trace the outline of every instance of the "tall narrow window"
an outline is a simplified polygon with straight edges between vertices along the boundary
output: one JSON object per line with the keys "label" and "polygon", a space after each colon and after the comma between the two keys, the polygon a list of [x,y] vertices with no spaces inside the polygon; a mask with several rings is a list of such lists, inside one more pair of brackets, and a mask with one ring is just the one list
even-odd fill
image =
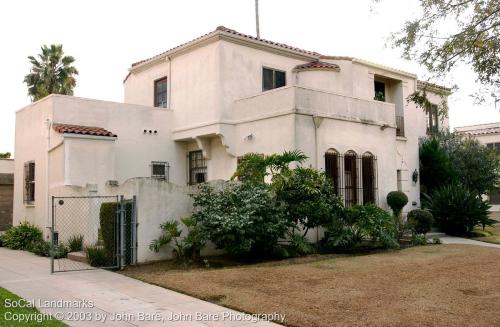
{"label": "tall narrow window", "polygon": [[24,163],[24,193],[23,200],[24,198],[24,203],[29,204],[33,204],[35,200],[35,164],[34,160],[29,162]]}
{"label": "tall narrow window", "polygon": [[402,182],[402,172],[401,170],[397,170],[397,190],[402,192],[403,191]]}
{"label": "tall narrow window", "polygon": [[357,156],[355,152],[349,150],[344,156],[344,179],[345,187],[344,185],[345,190],[344,194],[345,204],[347,207],[351,207],[353,205],[357,204],[358,197],[357,182]]}
{"label": "tall narrow window", "polygon": [[434,104],[430,104],[427,108],[427,133],[430,134],[435,133],[439,130],[438,121],[439,123],[438,113],[438,109],[437,105]]}
{"label": "tall narrow window", "polygon": [[281,87],[286,86],[286,72],[268,68],[263,68],[262,82],[262,86],[264,92],[265,91]]}
{"label": "tall narrow window", "polygon": [[374,81],[374,100],[382,101],[385,102],[385,96],[386,98],[385,89],[385,83],[378,81]]}
{"label": "tall narrow window", "polygon": [[193,185],[206,182],[207,178],[207,168],[206,161],[201,150],[199,151],[193,151],[189,152],[189,185]]}
{"label": "tall narrow window", "polygon": [[168,85],[167,81],[167,77],[163,78],[155,81],[154,86],[154,106],[156,107],[167,108],[167,89]]}
{"label": "tall narrow window", "polygon": [[325,171],[327,178],[329,178],[334,186],[335,190],[335,191],[338,195],[339,185],[339,163],[340,158],[339,154],[336,150],[330,149],[325,153]]}
{"label": "tall narrow window", "polygon": [[362,175],[363,197],[363,204],[371,203],[375,203],[376,199],[376,166],[375,162],[376,158],[370,153],[368,152],[362,155]]}

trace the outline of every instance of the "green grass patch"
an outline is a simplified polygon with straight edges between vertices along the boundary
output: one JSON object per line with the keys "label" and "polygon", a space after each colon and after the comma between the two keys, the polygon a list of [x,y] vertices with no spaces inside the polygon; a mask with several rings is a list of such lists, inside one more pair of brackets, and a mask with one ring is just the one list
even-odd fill
{"label": "green grass patch", "polygon": [[500,244],[500,224],[496,224],[496,225],[487,227],[483,230],[482,228],[476,228],[473,233],[473,239],[476,240],[490,243],[499,244]]}
{"label": "green grass patch", "polygon": [[32,307],[13,307],[12,303],[19,303],[26,305],[28,302],[16,295],[0,287],[0,326],[7,326],[12,327],[23,326],[37,326],[56,327],[67,326],[66,324],[60,321],[50,318],[50,316],[40,313],[40,311]]}

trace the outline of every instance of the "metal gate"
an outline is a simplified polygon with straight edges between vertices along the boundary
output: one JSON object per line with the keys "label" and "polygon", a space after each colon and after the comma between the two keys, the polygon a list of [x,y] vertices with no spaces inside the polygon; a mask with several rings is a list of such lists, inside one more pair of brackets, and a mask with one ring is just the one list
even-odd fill
{"label": "metal gate", "polygon": [[135,195],[132,199],[126,199],[122,196],[79,196],[75,197],[52,197],[51,249],[50,253],[52,273],[56,272],[86,270],[99,268],[112,269],[121,269],[126,265],[135,264],[137,260],[137,224]]}

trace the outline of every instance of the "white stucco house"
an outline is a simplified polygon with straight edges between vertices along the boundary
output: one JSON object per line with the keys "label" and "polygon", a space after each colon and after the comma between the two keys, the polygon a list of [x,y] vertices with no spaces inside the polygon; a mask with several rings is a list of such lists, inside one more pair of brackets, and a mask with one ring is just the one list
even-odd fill
{"label": "white stucco house", "polygon": [[[476,139],[482,144],[486,145],[489,149],[495,149],[497,154],[500,155],[500,122],[493,123],[483,124],[456,127],[455,131],[461,134],[467,135]],[[497,189],[489,195],[489,201],[492,206],[491,210],[493,219],[500,220],[500,189]]]}
{"label": "white stucco house", "polygon": [[50,217],[49,196],[56,194],[72,194],[83,189],[98,194],[108,194],[112,185],[124,185],[130,178],[151,177],[180,185],[190,185],[217,179],[229,179],[236,169],[238,158],[248,152],[270,154],[296,149],[302,150],[309,158],[305,165],[326,171],[347,204],[374,202],[386,208],[385,197],[388,192],[399,189],[407,193],[409,200],[406,211],[419,207],[418,142],[429,130],[448,127],[447,120],[440,121],[436,115],[428,113],[405,99],[418,88],[426,88],[430,99],[437,105],[451,93],[447,88],[418,81],[414,74],[351,57],[329,56],[254,37],[220,26],[212,32],[150,58],[132,64],[124,83],[124,103],[118,103],[58,95],[51,95],[18,111],[16,117],[14,222],[26,219],[46,227]]}

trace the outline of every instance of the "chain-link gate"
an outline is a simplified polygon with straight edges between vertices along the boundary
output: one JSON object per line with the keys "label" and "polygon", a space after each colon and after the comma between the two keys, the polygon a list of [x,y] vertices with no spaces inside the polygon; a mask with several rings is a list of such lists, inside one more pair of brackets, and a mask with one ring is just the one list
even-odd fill
{"label": "chain-link gate", "polygon": [[130,264],[136,263],[137,259],[136,249],[137,238],[135,198],[125,200],[123,196],[81,196],[79,197],[52,197],[51,256],[51,272],[57,272],[96,269],[97,268],[118,269]]}

